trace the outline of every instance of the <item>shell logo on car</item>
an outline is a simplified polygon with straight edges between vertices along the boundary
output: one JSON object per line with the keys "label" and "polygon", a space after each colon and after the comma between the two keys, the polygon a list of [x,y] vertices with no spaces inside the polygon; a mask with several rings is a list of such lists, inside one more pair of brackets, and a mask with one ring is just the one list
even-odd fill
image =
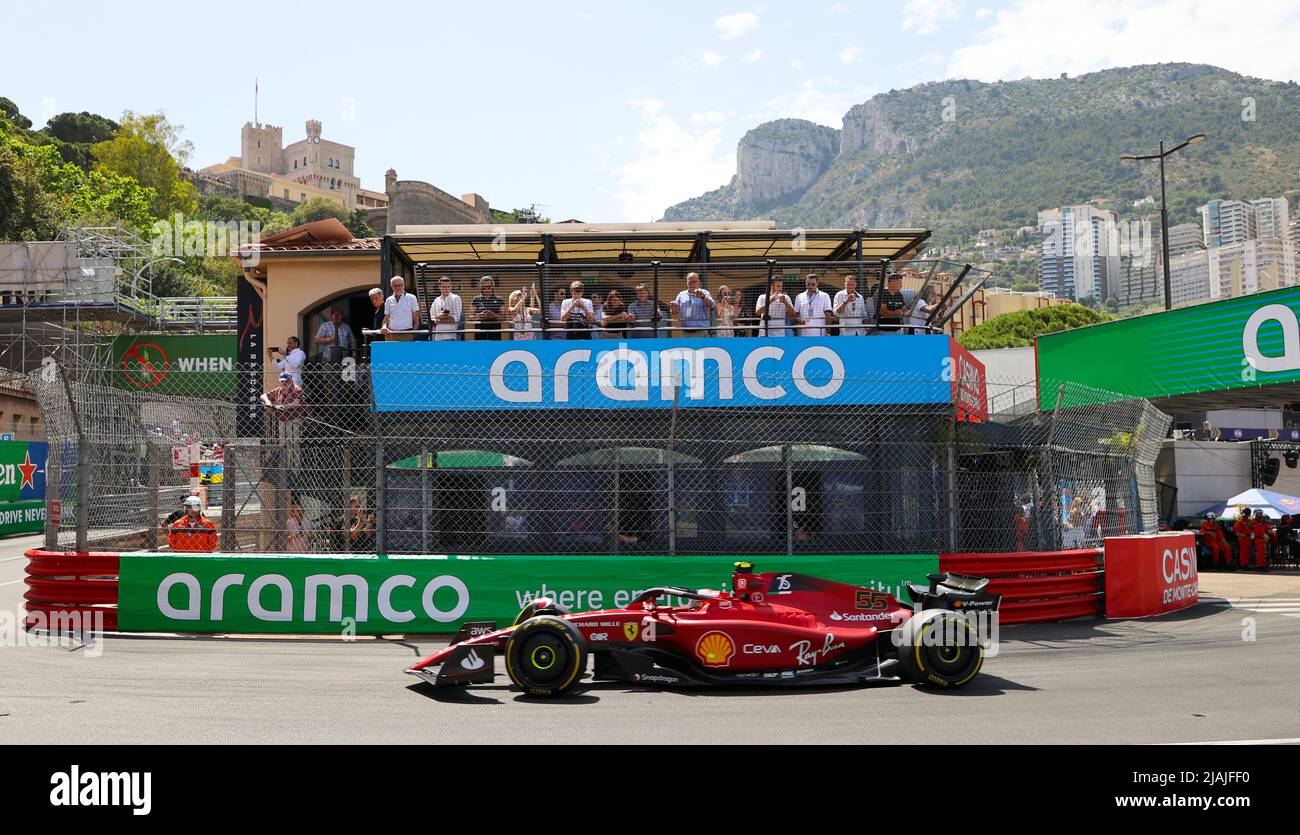
{"label": "shell logo on car", "polygon": [[695,653],[705,667],[728,667],[731,659],[735,652],[735,644],[727,634],[720,632],[709,632],[700,638],[697,643]]}

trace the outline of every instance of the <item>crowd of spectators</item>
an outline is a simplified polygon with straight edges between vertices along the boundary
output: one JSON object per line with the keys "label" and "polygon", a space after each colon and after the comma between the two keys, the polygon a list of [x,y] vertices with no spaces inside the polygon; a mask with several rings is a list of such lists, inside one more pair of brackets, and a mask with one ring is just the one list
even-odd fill
{"label": "crowd of spectators", "polygon": [[[393,294],[386,299],[377,287],[369,293],[376,310],[375,326],[369,333],[373,339],[500,340],[508,333],[515,340],[536,340],[544,330],[546,338],[572,340],[650,338],[658,336],[711,337],[864,335],[873,331],[885,334],[918,334],[931,332],[930,320],[938,311],[937,294],[932,286],[905,293],[903,283],[926,284],[914,270],[889,275],[883,288],[877,280],[862,292],[856,274],[838,276],[842,287],[833,295],[822,289],[819,275],[805,277],[803,290],[793,297],[784,289],[784,282],[773,285],[771,294],[761,292],[752,306],[746,303],[744,291],[722,284],[716,295],[704,286],[700,273],[687,273],[684,286],[666,305],[652,298],[652,288],[643,282],[633,286],[634,298],[626,298],[619,287],[588,297],[589,288],[583,280],[571,281],[567,291],[558,287],[544,306],[535,283],[500,296],[495,278],[486,275],[479,280],[478,293],[467,305],[454,291],[454,282],[448,275],[438,279],[439,294],[428,307],[427,329],[421,330],[420,305],[399,277],[392,280]],[[333,333],[325,324],[316,341],[323,345]],[[874,312],[878,303],[881,309],[878,323]]]}

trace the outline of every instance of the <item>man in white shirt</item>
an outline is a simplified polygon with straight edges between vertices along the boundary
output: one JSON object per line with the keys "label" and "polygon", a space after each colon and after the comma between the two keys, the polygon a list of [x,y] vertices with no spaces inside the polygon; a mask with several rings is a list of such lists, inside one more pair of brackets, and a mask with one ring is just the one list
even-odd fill
{"label": "man in white shirt", "polygon": [[767,293],[760,295],[756,303],[755,312],[760,318],[760,335],[774,337],[786,337],[786,328],[787,318],[793,310],[794,304],[786,293],[778,289],[773,295],[769,306]]}
{"label": "man in white shirt", "polygon": [[844,278],[844,289],[837,293],[833,301],[833,310],[840,323],[840,334],[844,336],[864,335],[866,330],[864,324],[867,311],[866,300],[857,290],[857,281],[855,276],[847,274]]}
{"label": "man in white shirt", "polygon": [[568,328],[567,338],[573,340],[585,340],[592,339],[592,329],[597,321],[593,303],[584,297],[585,287],[581,281],[573,281],[570,286],[571,297],[561,304],[560,326]]}
{"label": "man in white shirt", "polygon": [[289,374],[292,381],[299,388],[303,387],[302,370],[307,358],[305,353],[301,348],[300,340],[295,336],[289,336],[286,341],[286,351],[277,358],[275,354],[280,353],[278,348],[268,348],[268,352],[271,356],[273,366],[282,373]]}
{"label": "man in white shirt", "polygon": [[457,331],[462,317],[463,305],[461,298],[452,292],[452,283],[449,277],[443,276],[439,281],[440,296],[433,301],[430,308],[430,318],[435,330],[434,341],[453,341],[457,339]]}
{"label": "man in white shirt", "polygon": [[826,334],[826,313],[831,310],[831,299],[825,292],[819,290],[819,278],[815,275],[809,275],[806,279],[806,291],[798,295],[795,301],[795,309],[797,316],[808,323],[801,331],[801,335],[809,337],[820,337]]}
{"label": "man in white shirt", "polygon": [[414,337],[413,332],[420,323],[420,307],[418,301],[414,295],[406,292],[404,278],[395,275],[390,282],[394,294],[385,301],[383,324],[381,330],[386,338],[401,341],[408,341]]}

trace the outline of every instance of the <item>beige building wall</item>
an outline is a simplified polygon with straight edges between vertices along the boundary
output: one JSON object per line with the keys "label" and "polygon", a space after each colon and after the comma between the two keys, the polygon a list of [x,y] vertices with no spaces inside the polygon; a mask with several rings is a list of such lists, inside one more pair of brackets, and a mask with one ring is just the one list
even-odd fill
{"label": "beige building wall", "polygon": [[[294,335],[311,337],[303,334],[305,316],[327,301],[346,293],[365,292],[380,285],[380,261],[378,252],[368,252],[363,255],[318,256],[277,258],[267,256],[263,262],[267,272],[264,312],[266,345],[283,347],[287,337]],[[268,389],[276,384],[278,372],[265,357],[264,383]],[[354,323],[358,331],[368,323]],[[310,355],[309,345],[303,345]]]}

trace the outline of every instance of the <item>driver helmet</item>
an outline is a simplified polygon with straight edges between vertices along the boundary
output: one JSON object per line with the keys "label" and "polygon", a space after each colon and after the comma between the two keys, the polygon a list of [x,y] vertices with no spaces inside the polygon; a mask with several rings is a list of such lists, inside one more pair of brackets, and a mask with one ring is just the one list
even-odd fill
{"label": "driver helmet", "polygon": [[184,504],[187,508],[191,507],[200,508],[202,507],[202,500],[197,496],[189,496],[184,500]]}

